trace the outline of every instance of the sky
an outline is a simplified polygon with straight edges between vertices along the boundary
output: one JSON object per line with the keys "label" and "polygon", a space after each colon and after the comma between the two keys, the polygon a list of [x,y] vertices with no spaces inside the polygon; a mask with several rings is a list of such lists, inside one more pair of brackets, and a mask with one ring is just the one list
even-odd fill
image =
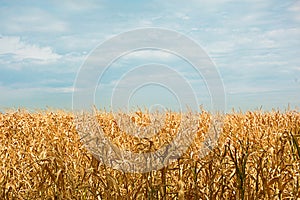
{"label": "sky", "polygon": [[[41,109],[54,108],[71,110],[73,106],[73,93],[76,89],[76,77],[94,50],[106,41],[125,32],[138,29],[155,27],[175,31],[195,41],[206,53],[216,67],[224,87],[226,111],[233,109],[252,110],[261,108],[266,110],[270,109],[300,108],[300,0],[294,0],[198,0],[184,1],[180,0],[164,1],[153,0],[111,1],[106,0],[92,1],[13,1],[0,0],[0,110],[11,108]],[[124,102],[133,107],[152,106],[174,109],[190,105],[180,105],[180,98],[185,98],[183,104],[196,97],[198,104],[210,109],[212,103],[211,92],[204,77],[197,76],[190,64],[177,55],[165,51],[149,50],[142,50],[127,54],[116,60],[99,80],[95,93],[95,103],[97,107],[116,108],[124,106]],[[177,79],[170,78],[173,72],[183,77],[194,91],[194,96],[178,97],[167,85],[140,83],[141,79],[145,80],[151,76],[160,76],[174,84]],[[148,68],[139,67],[151,63],[158,63],[171,69],[156,74],[155,66]],[[186,91],[183,84],[179,81],[175,89]],[[122,95],[126,93],[131,89],[130,98],[124,99]],[[133,82],[141,85],[130,86]]]}

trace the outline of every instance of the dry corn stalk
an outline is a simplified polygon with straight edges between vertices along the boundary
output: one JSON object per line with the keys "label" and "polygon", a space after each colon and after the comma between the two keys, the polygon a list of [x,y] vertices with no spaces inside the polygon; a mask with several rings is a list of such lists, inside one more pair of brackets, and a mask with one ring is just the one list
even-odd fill
{"label": "dry corn stalk", "polygon": [[[275,110],[270,112],[234,112],[224,116],[221,133],[216,145],[202,157],[200,153],[203,145],[209,146],[204,136],[211,130],[211,114],[205,111],[198,113],[197,132],[192,144],[183,156],[162,169],[144,174],[134,173],[124,173],[104,165],[85,149],[76,130],[74,122],[74,114],[63,111],[44,111],[31,113],[23,110],[0,113],[0,199],[142,199],[269,199],[300,199],[300,113],[296,111],[279,112]],[[97,116],[97,121],[102,127],[107,138],[120,148],[136,152],[152,152],[171,142],[178,132],[179,122],[179,113],[170,113],[164,117],[163,127],[153,136],[140,138],[128,133],[131,129],[122,130],[112,113],[98,111]],[[147,128],[151,118],[145,113],[131,113],[128,119],[142,128]]]}

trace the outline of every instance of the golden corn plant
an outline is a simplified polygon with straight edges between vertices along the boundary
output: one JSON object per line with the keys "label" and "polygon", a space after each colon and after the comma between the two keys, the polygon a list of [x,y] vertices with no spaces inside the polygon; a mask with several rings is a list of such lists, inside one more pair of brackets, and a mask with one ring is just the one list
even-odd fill
{"label": "golden corn plant", "polygon": [[[104,165],[85,148],[76,129],[73,113],[64,111],[43,111],[29,112],[24,110],[0,112],[0,199],[7,199],[296,199],[300,198],[300,111],[289,110],[282,112],[275,110],[268,112],[259,111],[233,112],[220,117],[223,125],[219,135],[214,135],[214,130],[211,124],[213,116],[208,112],[203,110],[198,113],[198,129],[195,137],[190,147],[180,158],[159,170],[145,173],[127,173],[113,169]],[[108,138],[120,148],[138,153],[145,152],[153,152],[170,143],[178,132],[181,121],[181,113],[169,112],[164,113],[160,119],[164,120],[163,126],[156,135],[148,137],[139,137],[127,133],[132,130],[130,126],[123,126],[125,130],[120,127],[119,119],[124,121],[129,120],[139,127],[146,128],[152,123],[147,111],[140,110],[128,114],[100,111],[96,112],[97,121]],[[214,146],[209,144],[208,136],[214,139],[219,138]]]}

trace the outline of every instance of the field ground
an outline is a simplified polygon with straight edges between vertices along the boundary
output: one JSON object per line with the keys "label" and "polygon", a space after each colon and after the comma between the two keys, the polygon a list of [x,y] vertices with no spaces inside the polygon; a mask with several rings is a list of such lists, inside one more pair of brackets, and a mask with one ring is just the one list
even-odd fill
{"label": "field ground", "polygon": [[[62,111],[45,111],[30,113],[26,111],[20,110],[0,113],[0,199],[7,199],[300,199],[300,112],[291,110],[283,112],[276,111],[268,112],[259,111],[242,113],[236,112],[225,115],[222,129],[217,146],[204,157],[199,157],[199,151],[206,133],[211,127],[211,114],[205,111],[198,113],[197,133],[193,143],[185,154],[169,165],[159,170],[145,173],[127,173],[112,169],[102,164],[85,149],[76,130],[73,114]],[[125,133],[118,126],[112,114],[98,111],[97,119],[107,136],[119,147],[138,153],[155,151],[170,142],[177,132],[180,122],[178,113],[169,113],[165,118],[165,125],[158,134],[149,138],[139,138]],[[132,121],[140,126],[148,126],[149,120],[148,115],[137,111],[130,116]]]}

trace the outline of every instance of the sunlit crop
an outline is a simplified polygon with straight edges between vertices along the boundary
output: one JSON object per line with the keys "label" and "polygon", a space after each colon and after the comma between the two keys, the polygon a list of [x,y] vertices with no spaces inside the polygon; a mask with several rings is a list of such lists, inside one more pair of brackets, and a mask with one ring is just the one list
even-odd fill
{"label": "sunlit crop", "polygon": [[[210,129],[212,116],[209,112],[204,111],[198,112],[198,129],[192,145],[183,156],[162,169],[145,173],[127,173],[112,169],[102,164],[88,151],[84,148],[76,129],[74,121],[74,114],[63,111],[43,111],[31,113],[23,110],[0,113],[0,199],[296,199],[300,198],[300,112],[292,110],[281,112],[275,110],[270,112],[257,111],[253,112],[233,112],[222,117],[223,125],[218,142],[213,149],[204,156],[200,156],[204,138]],[[180,122],[181,113],[164,113],[164,127],[155,135],[148,138],[141,138],[126,133],[130,130],[121,130],[112,113],[97,111],[97,119],[109,139],[115,143],[118,147],[138,153],[155,151],[163,145],[168,144],[177,133]],[[146,112],[137,111],[130,114],[129,119],[134,123],[140,126],[147,126],[152,122]]]}

